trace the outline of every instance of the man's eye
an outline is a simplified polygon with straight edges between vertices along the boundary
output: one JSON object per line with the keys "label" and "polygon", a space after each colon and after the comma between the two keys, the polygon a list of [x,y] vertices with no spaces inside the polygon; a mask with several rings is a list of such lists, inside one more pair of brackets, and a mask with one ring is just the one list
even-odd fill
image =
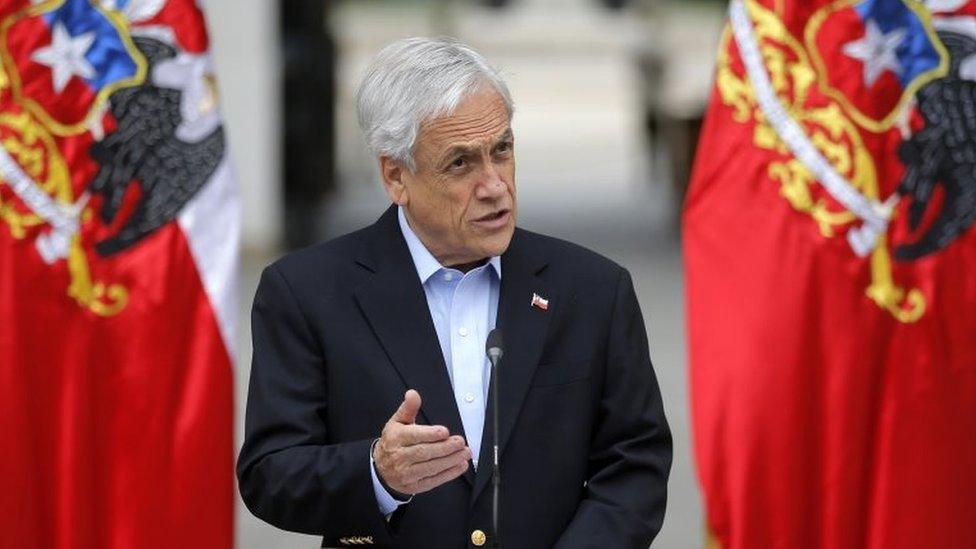
{"label": "man's eye", "polygon": [[496,154],[505,154],[509,153],[512,149],[512,142],[504,142],[497,145],[495,150]]}
{"label": "man's eye", "polygon": [[464,157],[459,157],[453,161],[449,166],[450,169],[459,169],[465,167],[467,163]]}

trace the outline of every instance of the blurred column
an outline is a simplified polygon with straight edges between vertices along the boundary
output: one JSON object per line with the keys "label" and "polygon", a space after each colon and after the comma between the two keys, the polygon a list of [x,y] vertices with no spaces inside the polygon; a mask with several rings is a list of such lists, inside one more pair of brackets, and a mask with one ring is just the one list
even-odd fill
{"label": "blurred column", "polygon": [[643,67],[648,91],[645,96],[649,135],[651,139],[653,160],[660,160],[662,153],[669,160],[664,167],[660,162],[655,163],[656,180],[667,179],[671,181],[674,201],[673,208],[676,225],[680,222],[680,214],[687,188],[704,114],[710,94],[719,39],[722,33],[725,16],[724,2],[720,0],[679,1],[643,0],[648,35],[654,37]]}
{"label": "blurred column", "polygon": [[221,94],[221,108],[224,114],[234,171],[241,195],[243,210],[242,238],[245,250],[271,251],[279,244],[281,211],[278,165],[278,87],[279,69],[277,28],[275,22],[275,4],[266,0],[208,0],[201,3],[207,13],[215,66]]}
{"label": "blurred column", "polygon": [[331,5],[330,0],[281,0],[279,13],[283,58],[283,89],[282,148],[285,212],[284,227],[285,245],[290,249],[307,246],[319,239],[319,219],[323,198],[336,187],[335,150],[335,88],[336,46],[329,30],[328,17]]}

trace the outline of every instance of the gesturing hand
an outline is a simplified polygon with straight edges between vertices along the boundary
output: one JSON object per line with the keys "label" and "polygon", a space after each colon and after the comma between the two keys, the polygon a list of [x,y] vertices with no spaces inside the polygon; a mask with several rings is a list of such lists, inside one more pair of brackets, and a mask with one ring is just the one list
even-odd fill
{"label": "gesturing hand", "polygon": [[451,436],[447,428],[443,426],[428,426],[414,424],[421,405],[419,392],[411,389],[406,392],[402,403],[384,427],[380,438],[374,448],[373,459],[379,476],[388,487],[398,492],[413,494],[425,492],[452,480],[463,474],[467,469],[472,455],[462,436]]}

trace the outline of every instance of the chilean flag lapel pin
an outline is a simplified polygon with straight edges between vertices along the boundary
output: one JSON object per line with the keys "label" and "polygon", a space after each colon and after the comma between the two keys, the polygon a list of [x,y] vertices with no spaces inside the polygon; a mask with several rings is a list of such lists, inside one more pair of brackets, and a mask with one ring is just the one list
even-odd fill
{"label": "chilean flag lapel pin", "polygon": [[531,304],[532,307],[535,307],[543,311],[547,311],[549,306],[549,300],[544,298],[537,294],[533,293]]}

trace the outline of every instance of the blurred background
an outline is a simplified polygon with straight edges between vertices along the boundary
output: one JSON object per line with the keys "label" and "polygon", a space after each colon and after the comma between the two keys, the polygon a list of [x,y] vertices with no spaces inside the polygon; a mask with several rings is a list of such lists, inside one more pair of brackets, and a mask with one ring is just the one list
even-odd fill
{"label": "blurred background", "polygon": [[[232,153],[244,207],[244,246],[237,353],[237,446],[241,441],[251,351],[249,310],[261,268],[285,252],[347,232],[373,222],[389,204],[356,124],[353,98],[364,64],[387,42],[411,35],[452,35],[472,45],[502,71],[514,96],[520,226],[571,240],[606,255],[632,271],[646,323],[651,350],[676,444],[667,517],[654,547],[673,549],[699,548],[704,545],[703,522],[691,448],[686,367],[684,310],[678,217],[703,112],[710,91],[713,63],[724,21],[725,1],[709,0],[210,0],[205,2]],[[254,518],[238,500],[237,547],[244,548],[317,548],[320,539],[281,531]]]}

